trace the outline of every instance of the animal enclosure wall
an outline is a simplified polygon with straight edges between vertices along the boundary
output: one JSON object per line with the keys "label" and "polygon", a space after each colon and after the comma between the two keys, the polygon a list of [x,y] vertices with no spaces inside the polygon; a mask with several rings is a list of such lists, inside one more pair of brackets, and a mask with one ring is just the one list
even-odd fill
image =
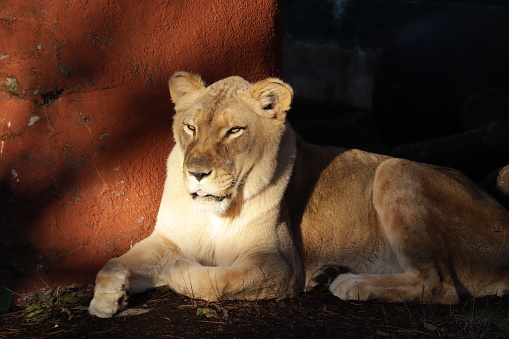
{"label": "animal enclosure wall", "polygon": [[97,271],[109,258],[122,254],[132,245],[148,235],[153,228],[165,177],[165,159],[173,144],[171,132],[172,110],[166,82],[174,71],[187,70],[200,73],[208,83],[230,75],[239,75],[254,82],[269,76],[281,76],[280,0],[262,0],[242,2],[232,0],[126,1],[5,0],[0,5],[0,232],[0,283],[22,295],[50,286],[92,282]]}

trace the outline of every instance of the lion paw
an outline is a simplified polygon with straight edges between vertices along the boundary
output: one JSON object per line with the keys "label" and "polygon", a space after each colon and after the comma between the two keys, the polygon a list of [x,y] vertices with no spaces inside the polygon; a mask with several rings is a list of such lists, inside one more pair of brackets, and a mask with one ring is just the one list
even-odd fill
{"label": "lion paw", "polygon": [[91,302],[88,310],[90,314],[102,318],[107,318],[111,317],[126,306],[126,302],[127,298],[125,291],[121,291],[123,292],[113,293],[101,294],[94,297]]}
{"label": "lion paw", "polygon": [[371,300],[375,299],[375,298],[370,290],[369,285],[368,279],[362,276],[349,273],[339,275],[330,285],[329,289],[333,295],[343,300]]}

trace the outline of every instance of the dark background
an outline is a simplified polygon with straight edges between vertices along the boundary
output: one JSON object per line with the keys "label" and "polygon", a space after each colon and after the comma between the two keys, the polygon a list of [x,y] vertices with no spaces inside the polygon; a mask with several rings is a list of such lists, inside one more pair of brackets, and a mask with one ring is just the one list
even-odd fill
{"label": "dark background", "polygon": [[499,169],[509,163],[509,1],[452,1],[324,0],[318,1],[298,0],[285,2],[284,79],[294,87],[296,98],[289,118],[296,130],[307,140],[314,143],[358,148],[424,162],[457,168],[496,196],[493,186]]}

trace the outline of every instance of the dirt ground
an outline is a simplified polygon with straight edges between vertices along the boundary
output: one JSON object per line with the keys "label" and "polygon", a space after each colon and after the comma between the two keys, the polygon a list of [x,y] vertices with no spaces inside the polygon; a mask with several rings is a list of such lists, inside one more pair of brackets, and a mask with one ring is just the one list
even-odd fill
{"label": "dirt ground", "polygon": [[[101,319],[91,316],[85,311],[72,311],[72,315],[61,310],[71,305],[58,304],[46,309],[49,317],[38,323],[32,318],[26,318],[25,310],[19,309],[0,315],[0,338],[39,338],[43,337],[60,338],[115,338],[120,337],[139,338],[143,337],[160,338],[202,338],[207,337],[238,338],[400,338],[452,337],[457,338],[509,338],[509,299],[487,298],[466,301],[454,306],[406,304],[387,304],[372,302],[349,302],[340,300],[323,289],[306,293],[294,299],[208,303],[197,301],[178,295],[167,288],[160,288],[130,297],[127,310],[109,319]],[[89,285],[70,292],[80,300],[75,305],[87,306],[92,297],[93,286]]]}

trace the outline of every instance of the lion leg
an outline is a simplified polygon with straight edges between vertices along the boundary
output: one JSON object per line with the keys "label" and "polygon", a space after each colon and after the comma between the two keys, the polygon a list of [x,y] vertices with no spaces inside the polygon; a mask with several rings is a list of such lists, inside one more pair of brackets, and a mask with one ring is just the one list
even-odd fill
{"label": "lion leg", "polygon": [[399,274],[356,274],[348,273],[339,275],[331,284],[329,288],[334,295],[344,300],[360,300],[364,301],[373,300],[384,302],[407,302],[430,303],[455,304],[459,301],[455,286],[440,281],[438,275],[433,278],[424,278],[415,272],[406,272]]}
{"label": "lion leg", "polygon": [[426,303],[436,303],[453,304],[459,301],[458,293],[455,286],[454,275],[449,266],[448,246],[437,232],[430,231],[429,225],[441,222],[433,209],[436,204],[427,196],[424,181],[426,169],[417,164],[399,159],[390,159],[381,164],[377,170],[373,186],[373,203],[378,216],[383,245],[394,253],[398,265],[404,270],[400,274],[383,274],[383,267],[374,269],[382,274],[346,274],[338,276],[330,285],[330,289],[333,294],[343,299],[368,300],[378,300],[386,302],[403,302],[408,301]]}
{"label": "lion leg", "polygon": [[112,316],[126,305],[127,293],[138,293],[154,287],[160,286],[164,284],[159,278],[161,269],[166,262],[179,254],[170,242],[154,234],[138,243],[129,251],[120,257],[109,260],[103,268],[98,272],[95,283],[94,296],[89,307],[89,313],[102,318],[106,318]]}
{"label": "lion leg", "polygon": [[345,300],[375,300],[383,302],[408,302],[454,304],[459,302],[459,297],[452,278],[448,277],[444,270],[439,272],[439,268],[433,257],[433,249],[424,246],[420,248],[417,242],[408,243],[408,233],[403,232],[399,233],[391,233],[386,237],[391,238],[386,245],[390,246],[398,261],[399,266],[403,268],[403,273],[379,274],[356,274],[348,273],[337,276],[328,287],[335,296]]}
{"label": "lion leg", "polygon": [[172,289],[179,293],[198,299],[213,301],[233,299],[248,300],[282,297],[291,297],[297,295],[302,289],[302,282],[295,270],[275,255],[266,254],[260,256],[249,258],[225,267],[217,266],[204,266],[197,262],[181,257],[166,265],[161,276]]}

